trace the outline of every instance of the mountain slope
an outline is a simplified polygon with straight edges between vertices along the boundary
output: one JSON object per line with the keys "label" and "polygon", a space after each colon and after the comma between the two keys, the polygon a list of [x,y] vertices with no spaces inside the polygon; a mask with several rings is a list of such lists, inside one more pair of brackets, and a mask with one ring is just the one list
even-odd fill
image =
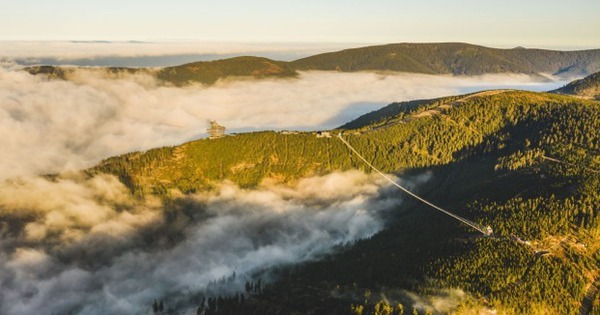
{"label": "mountain slope", "polygon": [[594,99],[600,100],[600,72],[597,72],[582,79],[574,81],[559,89],[552,91],[552,93],[571,95],[573,95],[585,98]]}
{"label": "mountain slope", "polygon": [[[390,127],[395,124],[404,123],[414,115],[438,114],[451,107],[459,105],[470,98],[499,93],[504,92],[503,90],[493,90],[474,93],[469,95],[444,97],[430,100],[416,100],[404,102],[393,103],[363,115],[341,126],[340,129],[378,129]],[[563,87],[548,93],[578,96],[583,98],[592,99],[600,99],[600,71],[582,79],[573,81]]]}
{"label": "mountain slope", "polygon": [[550,50],[517,48],[513,49],[498,49],[462,43],[426,43],[422,44],[406,43],[377,46],[372,46],[345,50],[317,55],[297,60],[291,63],[297,70],[333,70],[346,72],[365,71],[393,71],[432,74],[477,75],[489,73],[512,73],[535,74],[545,73],[561,75],[584,75],[600,70],[600,50],[570,51],[554,51]]}
{"label": "mountain slope", "polygon": [[156,77],[163,84],[182,86],[197,83],[211,85],[219,80],[228,79],[241,79],[248,78],[259,79],[276,77],[277,78],[295,77],[298,73],[285,62],[274,61],[266,58],[246,56],[205,62],[198,62],[172,67],[158,69],[150,68],[126,68],[110,67],[106,68],[74,67],[42,66],[32,66],[24,69],[33,75],[45,75],[49,78],[67,80],[77,73],[82,75],[91,74],[102,75],[108,78],[121,78],[127,75],[138,74],[144,74]]}
{"label": "mountain slope", "polygon": [[[245,187],[253,187],[266,178],[287,182],[301,177],[358,167],[364,168],[357,160],[348,158],[344,145],[336,138],[319,138],[311,133],[289,134],[265,131],[230,136],[216,140],[203,139],[187,143],[180,146],[163,148],[111,158],[102,162],[95,170],[107,172],[129,178],[131,189],[139,189],[145,193],[155,190],[179,189],[185,192],[208,188],[225,177]],[[492,91],[467,95],[414,102],[410,111],[393,104],[379,111],[388,111],[390,106],[401,109],[396,114],[393,110],[383,121],[377,118],[367,124],[359,122],[360,118],[346,125],[363,132],[358,135],[349,134],[350,139],[385,171],[391,172],[406,168],[422,167],[449,163],[458,157],[454,155],[476,145],[481,145],[485,138],[491,136],[513,124],[515,120],[530,119],[531,111],[540,111],[547,115],[553,110],[566,110],[567,106],[577,104],[581,110],[594,111],[598,109],[598,103],[579,100],[570,97],[549,94],[517,91]],[[591,128],[584,137],[590,146],[598,146],[597,134]],[[542,134],[530,136],[540,138]]]}
{"label": "mountain slope", "polygon": [[201,83],[209,85],[215,83],[218,79],[248,77],[255,78],[278,77],[293,77],[298,74],[285,62],[274,61],[266,58],[245,56],[206,62],[197,62],[174,67],[168,67],[159,71],[158,76],[160,80],[174,84],[179,86],[191,83]]}
{"label": "mountain slope", "polygon": [[471,99],[507,92],[511,90],[488,90],[465,95],[451,96],[427,100],[418,100],[395,103],[392,103],[379,109],[363,115],[341,126],[340,129],[357,129],[376,130],[390,127],[397,124],[405,123],[416,118],[441,114],[453,107],[458,106]]}
{"label": "mountain slope", "polygon": [[[587,288],[600,273],[600,224],[597,206],[600,202],[600,134],[600,103],[561,95],[515,91],[493,91],[406,104],[396,115],[389,111],[383,120],[398,122],[381,126],[380,119],[355,125],[361,129],[345,130],[345,138],[372,163],[386,172],[402,173],[407,176],[430,172],[432,179],[419,192],[430,200],[478,222],[494,227],[495,237],[483,238],[451,219],[420,204],[407,202],[388,219],[388,228],[374,237],[345,247],[323,259],[281,271],[279,280],[256,292],[249,292],[242,306],[239,299],[221,299],[218,307],[202,305],[210,314],[227,314],[230,310],[243,308],[245,314],[348,314],[350,309],[364,308],[364,314],[400,303],[409,311],[412,304],[424,313],[429,306],[419,304],[414,295],[443,296],[453,288],[461,288],[451,310],[467,313],[495,312],[509,314],[537,313],[544,314],[577,314],[587,298]],[[138,195],[155,194],[176,199],[175,190],[190,192],[208,189],[225,178],[245,187],[252,187],[264,180],[291,182],[305,176],[358,168],[369,171],[337,138],[318,138],[312,133],[286,134],[271,132],[257,132],[210,140],[199,140],[181,145],[111,158],[87,172],[91,175],[104,172],[117,175]]]}

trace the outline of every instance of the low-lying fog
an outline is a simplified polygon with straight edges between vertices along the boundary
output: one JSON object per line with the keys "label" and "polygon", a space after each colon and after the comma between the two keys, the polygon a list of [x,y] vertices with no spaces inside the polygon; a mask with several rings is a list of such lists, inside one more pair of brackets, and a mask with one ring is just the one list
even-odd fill
{"label": "low-lying fog", "polygon": [[316,130],[334,128],[363,114],[395,101],[430,98],[495,88],[519,88],[533,90],[549,90],[564,82],[537,82],[525,75],[489,75],[477,77],[457,77],[408,74],[387,75],[368,73],[303,72],[297,79],[279,79],[255,81],[224,81],[210,87],[192,86],[181,88],[159,86],[152,77],[140,75],[117,80],[87,73],[77,75],[69,81],[49,80],[41,76],[31,76],[12,63],[0,70],[0,145],[3,149],[0,165],[5,165],[0,178],[64,171],[89,167],[103,158],[136,150],[144,150],[159,146],[174,145],[205,136],[209,120],[216,120],[232,132],[272,129]]}
{"label": "low-lying fog", "polygon": [[[0,184],[0,314],[134,314],[149,313],[153,299],[164,299],[168,307],[184,304],[184,309],[194,314],[198,304],[195,294],[205,289],[211,281],[236,275],[223,289],[227,292],[243,292],[245,283],[253,273],[270,268],[314,259],[340,245],[373,235],[383,227],[385,214],[400,203],[398,196],[390,193],[380,178],[355,171],[303,179],[291,187],[265,183],[254,190],[245,190],[225,181],[215,192],[196,194],[179,199],[165,207],[155,200],[140,201],[130,197],[126,188],[115,177],[107,176],[85,179],[74,175],[61,178],[54,182],[33,178]],[[427,178],[414,179],[417,184]]]}

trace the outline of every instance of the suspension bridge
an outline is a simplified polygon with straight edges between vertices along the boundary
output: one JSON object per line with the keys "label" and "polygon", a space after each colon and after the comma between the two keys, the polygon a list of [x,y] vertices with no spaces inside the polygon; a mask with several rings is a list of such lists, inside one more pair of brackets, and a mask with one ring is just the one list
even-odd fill
{"label": "suspension bridge", "polygon": [[341,132],[336,136],[360,159],[373,170],[393,185],[412,197],[421,202],[453,218],[465,224],[487,236],[493,235],[493,229],[489,226],[484,226],[460,216],[442,208],[436,205],[417,195],[399,184],[387,175],[381,171],[373,165],[365,158],[347,141],[343,138]]}

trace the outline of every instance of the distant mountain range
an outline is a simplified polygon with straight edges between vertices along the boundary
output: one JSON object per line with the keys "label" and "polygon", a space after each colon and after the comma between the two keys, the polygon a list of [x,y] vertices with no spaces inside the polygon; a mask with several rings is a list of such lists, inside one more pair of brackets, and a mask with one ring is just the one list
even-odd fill
{"label": "distant mountain range", "polygon": [[401,43],[344,50],[337,52],[321,54],[297,60],[292,63],[297,70],[334,70],[347,72],[364,71],[392,71],[431,74],[476,75],[492,73],[550,74],[559,75],[585,75],[600,70],[600,50],[566,51],[558,51],[538,49],[528,49],[520,47],[511,49],[498,49],[462,43],[425,43],[421,44],[407,43]]}
{"label": "distant mountain range", "polygon": [[[154,75],[164,83],[179,86],[196,83],[209,85],[226,78],[271,78],[294,77],[298,75],[298,71],[316,70],[323,71],[357,72],[359,71],[400,72],[428,74],[461,75],[467,76],[487,74],[508,73],[532,75],[552,74],[563,77],[584,76],[600,70],[600,49],[575,51],[560,51],[537,49],[528,49],[520,47],[511,49],[498,49],[462,43],[428,43],[422,44],[403,43],[377,46],[371,46],[321,54],[289,62],[277,61],[266,58],[245,56],[206,62],[198,62],[158,69],[150,68],[108,68],[113,75],[120,75],[130,73],[146,73]],[[45,74],[64,79],[76,68],[47,66],[26,67],[31,74]],[[79,68],[79,70],[88,71],[93,68]]]}

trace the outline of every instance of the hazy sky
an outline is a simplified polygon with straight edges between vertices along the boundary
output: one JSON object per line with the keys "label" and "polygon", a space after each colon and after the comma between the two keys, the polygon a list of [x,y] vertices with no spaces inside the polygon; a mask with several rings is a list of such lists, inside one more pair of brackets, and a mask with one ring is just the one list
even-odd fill
{"label": "hazy sky", "polygon": [[510,47],[518,45],[554,48],[585,48],[600,47],[600,17],[600,0],[513,0],[493,1],[471,0],[426,0],[412,1],[390,0],[252,0],[168,0],[2,0],[3,8],[0,14],[0,40],[172,40],[279,42],[332,42],[365,43],[459,41],[502,47]]}

